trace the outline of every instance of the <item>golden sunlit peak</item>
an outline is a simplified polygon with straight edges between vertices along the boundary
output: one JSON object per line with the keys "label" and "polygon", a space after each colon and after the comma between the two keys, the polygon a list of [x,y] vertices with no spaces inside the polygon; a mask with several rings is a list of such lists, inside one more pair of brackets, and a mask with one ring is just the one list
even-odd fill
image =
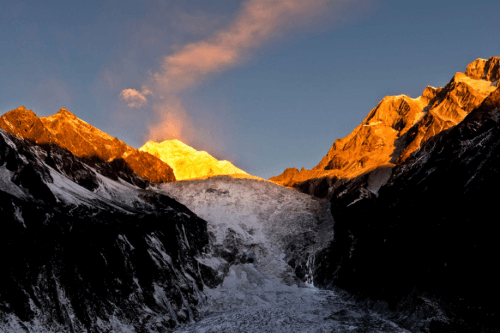
{"label": "golden sunlit peak", "polygon": [[221,175],[248,175],[246,172],[236,167],[228,161],[219,161],[205,151],[199,151],[185,144],[181,140],[175,139],[162,141],[161,143],[149,141],[139,150],[147,152],[157,157],[172,167],[177,180],[183,180]]}

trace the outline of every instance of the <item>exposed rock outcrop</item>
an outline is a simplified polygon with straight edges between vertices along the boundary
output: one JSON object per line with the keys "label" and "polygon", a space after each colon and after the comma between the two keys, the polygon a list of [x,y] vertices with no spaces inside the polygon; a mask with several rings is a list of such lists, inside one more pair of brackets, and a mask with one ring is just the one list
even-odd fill
{"label": "exposed rock outcrop", "polygon": [[167,164],[156,157],[128,146],[124,142],[110,136],[78,118],[66,109],[62,109],[54,115],[46,117],[37,117],[33,111],[20,107],[5,114],[0,117],[0,127],[14,135],[28,140],[39,145],[57,145],[66,149],[76,156],[84,158],[102,168],[107,168],[99,162],[114,162],[115,167],[121,166],[150,182],[165,182],[176,181],[172,168]]}
{"label": "exposed rock outcrop", "polygon": [[[400,139],[399,146],[403,147],[403,151],[397,155],[397,161],[401,162],[405,160],[416,150],[420,148],[422,144],[437,134],[460,123],[472,110],[478,107],[481,103],[496,87],[496,83],[482,78],[476,79],[470,77],[465,74],[457,73],[451,81],[431,102],[426,113],[418,123],[413,126],[407,134]],[[500,74],[498,67],[496,75]],[[492,78],[489,74],[486,78]]]}
{"label": "exposed rock outcrop", "polygon": [[[467,70],[464,74],[473,79],[480,80],[485,80],[494,82],[500,80],[500,57],[493,57],[487,60],[483,59],[478,59],[473,62],[467,66]],[[496,82],[498,87],[499,82]]]}

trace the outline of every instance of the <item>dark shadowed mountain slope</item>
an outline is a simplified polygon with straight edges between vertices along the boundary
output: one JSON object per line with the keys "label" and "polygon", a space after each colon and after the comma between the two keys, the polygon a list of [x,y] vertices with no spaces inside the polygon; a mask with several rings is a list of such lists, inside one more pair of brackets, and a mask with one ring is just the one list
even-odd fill
{"label": "dark shadowed mountain slope", "polygon": [[383,166],[391,167],[406,160],[412,152],[416,151],[428,140],[439,133],[460,123],[473,109],[477,108],[488,95],[496,89],[500,75],[500,57],[492,57],[488,60],[478,59],[467,66],[465,73],[456,73],[450,82],[443,88],[426,87],[420,97],[413,99],[404,95],[385,97],[375,108],[371,110],[365,120],[346,137],[335,141],[328,153],[317,166],[310,170],[288,169],[281,175],[269,179],[283,185],[297,188],[302,191],[316,195],[328,195],[328,191],[317,189],[333,185],[338,178],[349,179]]}
{"label": "dark shadowed mountain slope", "polygon": [[373,173],[362,175],[336,188],[331,198],[331,208],[334,219],[334,240],[331,246],[316,257],[315,282],[324,286],[336,285],[363,298],[387,301],[390,306],[399,310],[400,316],[397,321],[413,331],[423,330],[434,332],[499,332],[500,300],[500,274],[497,266],[500,247],[498,240],[498,201],[500,197],[500,89],[497,89],[476,109],[469,114],[460,124],[429,139],[404,162],[395,167],[389,181],[378,190],[373,184]]}
{"label": "dark shadowed mountain slope", "polygon": [[[66,109],[62,109],[54,115],[46,117],[37,117],[33,111],[20,107],[5,114],[0,117],[0,127],[17,137],[24,138],[39,145],[57,145],[68,150],[75,156],[85,158],[86,162],[101,168],[101,162],[114,162],[115,169],[121,167],[124,171],[129,170],[149,182],[165,182],[176,181],[172,168],[167,164],[156,157],[128,146],[123,142],[110,136],[78,118]],[[114,172],[110,172],[107,176],[111,176]]]}
{"label": "dark shadowed mountain slope", "polygon": [[104,176],[58,145],[37,146],[0,130],[0,332],[165,332],[178,324],[199,318],[199,309],[206,300],[202,293],[204,285],[196,257],[201,256],[208,244],[207,223],[173,199],[155,192],[143,190],[120,179],[113,180]]}
{"label": "dark shadowed mountain slope", "polygon": [[[328,332],[357,329],[378,332],[403,332],[398,325],[349,302],[329,290],[321,291],[302,281],[310,280],[315,251],[328,245],[332,235],[331,213],[323,205],[327,202],[263,180],[234,178],[225,176],[155,185],[143,190],[120,179],[110,180],[59,146],[36,146],[0,130],[0,332],[170,332],[174,329],[179,332]],[[161,193],[177,198],[205,218],[207,222],[197,217],[188,209]]]}

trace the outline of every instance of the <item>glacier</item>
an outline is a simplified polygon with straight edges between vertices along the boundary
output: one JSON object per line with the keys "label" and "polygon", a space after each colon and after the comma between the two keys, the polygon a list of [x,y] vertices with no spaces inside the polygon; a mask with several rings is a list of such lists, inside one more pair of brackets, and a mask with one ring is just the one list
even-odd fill
{"label": "glacier", "polygon": [[229,176],[219,176],[210,178],[162,184],[149,189],[175,198],[208,223],[208,229],[211,236],[211,250],[197,261],[202,265],[209,266],[218,271],[219,285],[212,284],[213,288],[205,288],[206,302],[199,307],[201,319],[196,322],[187,323],[175,329],[175,332],[353,332],[361,331],[386,332],[408,332],[375,311],[348,299],[348,295],[338,291],[320,289],[314,286],[314,254],[327,246],[333,237],[333,222],[328,202],[267,181],[254,179],[236,179]]}

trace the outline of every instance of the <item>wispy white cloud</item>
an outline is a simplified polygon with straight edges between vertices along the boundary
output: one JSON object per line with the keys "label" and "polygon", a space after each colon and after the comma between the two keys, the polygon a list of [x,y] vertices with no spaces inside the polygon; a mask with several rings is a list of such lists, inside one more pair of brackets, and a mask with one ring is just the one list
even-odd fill
{"label": "wispy white cloud", "polygon": [[148,99],[145,97],[148,95],[152,95],[151,91],[145,87],[143,87],[141,91],[139,91],[135,89],[126,89],[122,90],[120,94],[120,98],[126,102],[127,102],[128,107],[133,108],[140,108],[148,104]]}

